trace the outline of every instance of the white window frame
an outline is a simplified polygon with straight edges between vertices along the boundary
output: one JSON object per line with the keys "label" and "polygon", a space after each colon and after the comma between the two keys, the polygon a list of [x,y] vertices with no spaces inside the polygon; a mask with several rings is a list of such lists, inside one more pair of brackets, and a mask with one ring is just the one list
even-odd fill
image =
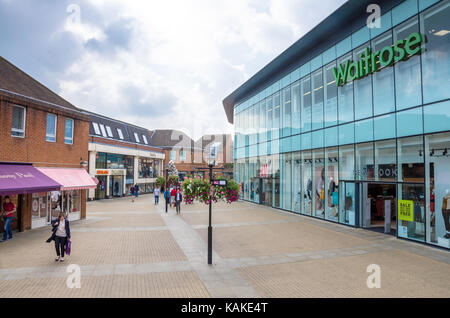
{"label": "white window frame", "polygon": [[108,137],[113,138],[113,134],[112,133],[111,127],[106,125],[105,127],[107,132]]}
{"label": "white window frame", "polygon": [[[64,123],[65,123],[64,129],[65,127],[64,134],[64,143],[67,144],[73,144],[74,128],[74,120],[70,118],[66,118]],[[71,133],[72,133],[70,138],[66,136],[66,124],[67,120],[70,120],[72,122],[72,126]],[[69,141],[71,142],[67,142],[67,139],[71,140]]]}
{"label": "white window frame", "polygon": [[[23,129],[13,128],[12,125],[12,119],[14,118],[11,118],[11,135],[12,137],[21,138],[25,138],[26,122],[26,107],[21,106],[17,105],[12,105],[12,111],[14,107],[15,108],[21,108],[24,110],[23,123]],[[22,133],[22,135],[13,135],[13,132]],[[13,115],[13,110],[11,114]]]}
{"label": "white window frame", "polygon": [[139,135],[135,132],[134,131],[134,136],[137,143],[140,143]]}
{"label": "white window frame", "polygon": [[95,122],[91,123],[93,124],[94,131],[96,135],[101,135],[101,130],[100,132],[99,124]]}
{"label": "white window frame", "polygon": [[119,128],[117,128],[117,131],[120,139],[123,140],[124,138],[122,130]]}
{"label": "white window frame", "polygon": [[[56,142],[57,128],[57,115],[52,113],[47,113],[46,131],[46,139],[47,142]],[[55,123],[54,128],[55,134],[53,135],[51,135],[47,133],[48,119],[49,115],[55,117]],[[47,139],[48,138],[54,138],[54,140],[51,140]]]}
{"label": "white window frame", "polygon": [[147,145],[148,145],[148,141],[145,135],[142,135],[144,143]]}
{"label": "white window frame", "polygon": [[103,137],[107,138],[107,135],[105,127],[103,124],[99,124],[101,131],[101,133]]}

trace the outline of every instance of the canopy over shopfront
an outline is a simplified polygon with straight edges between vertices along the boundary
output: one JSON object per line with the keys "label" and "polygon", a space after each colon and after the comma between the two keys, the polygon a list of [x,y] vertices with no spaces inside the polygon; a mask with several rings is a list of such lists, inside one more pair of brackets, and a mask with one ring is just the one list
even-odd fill
{"label": "canopy over shopfront", "polygon": [[68,190],[91,189],[95,189],[97,186],[97,184],[93,178],[87,173],[85,169],[79,168],[56,168],[44,167],[40,167],[36,169],[38,169],[44,174],[62,185],[61,190]]}
{"label": "canopy over shopfront", "polygon": [[50,178],[30,164],[6,163],[0,163],[0,195],[7,195],[22,194],[38,192],[47,192],[61,189],[61,184],[51,178]]}

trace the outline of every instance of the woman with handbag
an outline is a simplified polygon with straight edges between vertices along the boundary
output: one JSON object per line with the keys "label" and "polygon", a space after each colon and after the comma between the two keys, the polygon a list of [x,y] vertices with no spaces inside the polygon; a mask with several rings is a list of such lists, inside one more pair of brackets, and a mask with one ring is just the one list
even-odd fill
{"label": "woman with handbag", "polygon": [[8,239],[12,239],[12,235],[11,222],[13,218],[14,212],[16,212],[16,208],[14,204],[11,200],[9,196],[5,196],[5,201],[3,204],[3,215],[5,223],[4,230],[3,238],[1,242],[3,242],[7,240]]}
{"label": "woman with handbag", "polygon": [[65,213],[60,213],[58,219],[52,221],[53,230],[52,228],[53,233],[52,237],[55,241],[55,245],[57,257],[56,257],[55,261],[59,261],[63,262],[64,260],[65,252],[68,241],[71,238],[69,220],[65,218]]}

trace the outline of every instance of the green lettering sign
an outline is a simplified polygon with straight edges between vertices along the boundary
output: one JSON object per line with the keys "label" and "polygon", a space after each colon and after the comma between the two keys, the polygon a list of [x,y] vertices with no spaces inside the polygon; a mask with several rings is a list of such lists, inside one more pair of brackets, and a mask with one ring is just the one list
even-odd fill
{"label": "green lettering sign", "polygon": [[361,78],[377,71],[379,67],[385,67],[390,66],[398,62],[406,59],[421,52],[421,45],[424,41],[424,37],[421,33],[413,32],[406,39],[397,41],[394,45],[385,47],[379,51],[371,53],[370,46],[366,48],[363,54],[360,54],[360,60],[356,62],[348,60],[344,64],[340,64],[337,68],[333,68],[333,72],[337,86],[342,86],[351,81]]}

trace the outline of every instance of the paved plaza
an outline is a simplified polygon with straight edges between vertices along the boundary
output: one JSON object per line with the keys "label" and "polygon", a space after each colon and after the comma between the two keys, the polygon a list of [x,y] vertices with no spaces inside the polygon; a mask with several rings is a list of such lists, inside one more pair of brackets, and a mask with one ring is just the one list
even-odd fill
{"label": "paved plaza", "polygon": [[[176,215],[173,207],[165,214],[163,201],[155,207],[152,195],[142,195],[134,202],[127,198],[88,202],[87,220],[71,222],[73,251],[64,263],[55,262],[54,244],[44,243],[50,235],[50,227],[15,234],[14,239],[0,244],[0,297],[272,297],[450,297],[450,253],[444,250],[400,240],[395,237],[361,229],[357,229],[244,202],[215,204],[213,210],[213,266],[207,266],[207,238],[208,206],[198,203],[190,206],[182,205],[181,215]],[[66,271],[69,264],[79,265],[81,270],[81,288],[67,288],[66,281],[69,275]],[[368,275],[367,268],[372,263],[381,267],[381,288],[367,288]]]}

